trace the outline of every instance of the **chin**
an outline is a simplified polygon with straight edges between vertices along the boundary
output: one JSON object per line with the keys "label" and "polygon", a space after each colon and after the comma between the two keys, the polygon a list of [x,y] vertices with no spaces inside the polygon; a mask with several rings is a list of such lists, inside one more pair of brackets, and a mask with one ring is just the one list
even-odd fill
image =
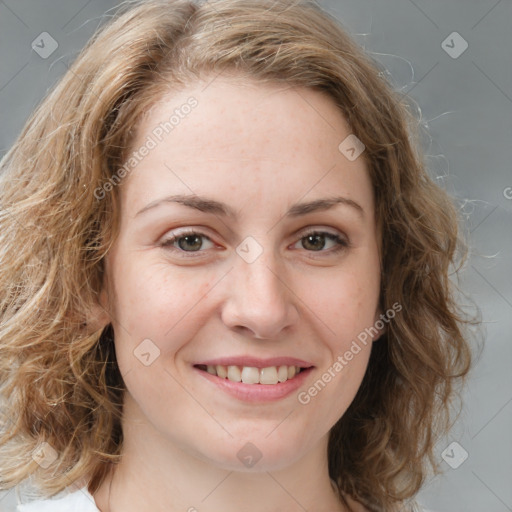
{"label": "chin", "polygon": [[217,450],[212,452],[210,444],[205,450],[196,452],[200,458],[226,471],[257,473],[269,471],[277,471],[287,468],[303,456],[308,449],[301,440],[294,444],[289,436],[285,444],[281,436],[271,441],[267,432],[259,436],[253,435],[251,441],[248,437],[244,439],[234,438],[224,441],[221,445],[217,444]]}

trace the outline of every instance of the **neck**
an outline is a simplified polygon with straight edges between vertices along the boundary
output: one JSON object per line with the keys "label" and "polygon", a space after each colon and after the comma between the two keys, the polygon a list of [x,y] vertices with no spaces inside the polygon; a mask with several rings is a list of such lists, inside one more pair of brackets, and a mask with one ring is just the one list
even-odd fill
{"label": "neck", "polygon": [[302,458],[286,468],[277,470],[239,472],[226,470],[185,451],[175,443],[161,435],[139,415],[136,404],[128,398],[125,402],[123,425],[123,458],[93,496],[101,512],[127,512],[145,510],[157,512],[232,512],[243,510],[247,512],[274,511],[302,512],[307,509],[322,512],[345,511],[331,485],[328,472],[327,457],[327,436]]}

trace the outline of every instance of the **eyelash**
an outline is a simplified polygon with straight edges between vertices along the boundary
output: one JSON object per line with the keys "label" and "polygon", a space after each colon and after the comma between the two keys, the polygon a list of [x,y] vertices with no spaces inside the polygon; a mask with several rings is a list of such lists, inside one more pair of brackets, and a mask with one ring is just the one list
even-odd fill
{"label": "eyelash", "polygon": [[[171,236],[163,240],[160,245],[164,249],[181,253],[180,256],[193,258],[196,257],[200,257],[201,253],[205,252],[204,250],[194,251],[185,251],[179,248],[173,247],[173,244],[182,238],[189,236],[198,236],[213,242],[210,237],[198,231],[190,230],[186,230]],[[337,246],[328,250],[310,251],[303,249],[307,252],[313,253],[328,253],[329,255],[336,254],[350,246],[349,241],[337,234],[328,231],[317,230],[313,230],[302,233],[296,244],[309,236],[325,236],[326,239],[335,242]]]}

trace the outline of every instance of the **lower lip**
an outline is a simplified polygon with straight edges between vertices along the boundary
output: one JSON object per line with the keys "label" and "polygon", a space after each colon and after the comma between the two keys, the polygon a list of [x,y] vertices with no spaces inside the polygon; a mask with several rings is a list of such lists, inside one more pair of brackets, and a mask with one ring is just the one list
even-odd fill
{"label": "lower lip", "polygon": [[300,387],[313,369],[313,367],[307,368],[291,379],[277,384],[248,384],[241,382],[235,382],[228,379],[219,377],[194,367],[197,372],[210,382],[228,394],[242,401],[251,402],[268,402],[280,400],[290,395]]}

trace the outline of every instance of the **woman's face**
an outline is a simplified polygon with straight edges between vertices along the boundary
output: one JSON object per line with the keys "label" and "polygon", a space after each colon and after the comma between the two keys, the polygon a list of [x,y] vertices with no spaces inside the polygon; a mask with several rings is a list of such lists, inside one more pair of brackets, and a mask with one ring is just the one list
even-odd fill
{"label": "woman's face", "polygon": [[[137,151],[136,164],[121,185],[121,230],[107,259],[107,284],[102,296],[114,328],[117,359],[127,387],[125,413],[146,427],[145,433],[227,470],[259,470],[284,468],[327,440],[327,433],[351,403],[366,371],[372,340],[362,343],[356,338],[377,320],[380,277],[378,242],[371,183],[363,158],[354,158],[359,150],[349,138],[350,129],[330,98],[312,90],[288,88],[218,78],[166,96],[143,118],[132,150]],[[294,366],[304,369],[293,377]]]}

